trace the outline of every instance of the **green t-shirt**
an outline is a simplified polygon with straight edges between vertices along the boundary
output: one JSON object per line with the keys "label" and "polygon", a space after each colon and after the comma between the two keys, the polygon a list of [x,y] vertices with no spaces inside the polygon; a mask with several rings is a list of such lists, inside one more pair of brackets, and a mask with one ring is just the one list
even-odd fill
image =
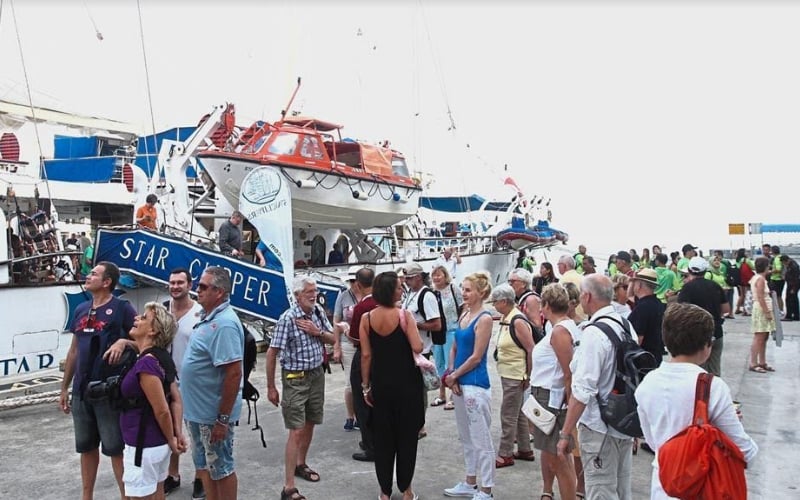
{"label": "green t-shirt", "polygon": [[682,257],[677,263],[677,267],[678,273],[676,273],[675,285],[674,286],[676,291],[680,291],[683,286],[683,282],[682,275],[681,271],[685,271],[689,265],[690,259],[686,257]]}
{"label": "green t-shirt", "polygon": [[584,255],[580,253],[576,253],[574,256],[575,262],[575,269],[579,274],[583,275],[584,271],[582,265],[584,257]]}
{"label": "green t-shirt", "polygon": [[608,272],[609,277],[613,277],[618,272],[616,264],[612,262],[610,265],[609,263]]}
{"label": "green t-shirt", "polygon": [[91,245],[86,248],[82,257],[81,268],[81,274],[85,277],[90,273],[92,268],[91,263],[93,256],[93,245]]}
{"label": "green t-shirt", "polygon": [[677,279],[675,274],[671,269],[664,267],[656,267],[655,270],[656,271],[658,284],[654,294],[664,303],[667,303],[666,293],[670,290],[673,290]]}
{"label": "green t-shirt", "polygon": [[774,257],[772,262],[773,270],[770,276],[770,281],[779,281],[783,279],[781,271],[782,271],[782,265],[780,261],[780,253]]}
{"label": "green t-shirt", "polygon": [[727,283],[725,279],[725,274],[721,271],[722,265],[718,271],[713,269],[705,273],[704,278],[713,281],[719,285],[719,286],[725,290],[729,289],[731,287]]}

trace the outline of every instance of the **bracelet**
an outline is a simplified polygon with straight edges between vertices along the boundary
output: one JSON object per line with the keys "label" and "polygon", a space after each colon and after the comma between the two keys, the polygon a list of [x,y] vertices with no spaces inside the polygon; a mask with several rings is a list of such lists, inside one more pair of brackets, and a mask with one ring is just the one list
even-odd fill
{"label": "bracelet", "polygon": [[565,433],[563,431],[559,431],[559,440],[566,440],[570,442],[571,442],[573,438],[571,434]]}

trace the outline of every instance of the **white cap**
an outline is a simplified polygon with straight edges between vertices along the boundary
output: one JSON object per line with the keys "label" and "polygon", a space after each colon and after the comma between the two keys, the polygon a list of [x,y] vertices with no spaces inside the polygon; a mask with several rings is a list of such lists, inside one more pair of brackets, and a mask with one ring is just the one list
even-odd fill
{"label": "white cap", "polygon": [[705,273],[708,269],[708,261],[702,257],[696,256],[691,258],[687,268],[687,272],[691,274],[701,274]]}

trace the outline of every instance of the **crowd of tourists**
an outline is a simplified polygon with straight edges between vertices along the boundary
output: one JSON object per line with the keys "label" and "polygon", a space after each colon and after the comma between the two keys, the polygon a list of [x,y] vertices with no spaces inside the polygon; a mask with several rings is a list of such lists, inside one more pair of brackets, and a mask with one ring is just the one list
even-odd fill
{"label": "crowd of tourists", "polygon": [[[505,282],[494,286],[487,272],[459,276],[460,256],[452,251],[438,258],[429,274],[417,262],[380,274],[367,267],[353,269],[329,319],[317,301],[319,290],[313,277],[297,277],[291,285],[295,301],[276,324],[266,356],[267,400],[279,407],[287,431],[281,500],[304,499],[296,480],[321,481],[309,453],[316,426],[324,422],[326,358],[342,363],[348,369],[344,430],[361,432],[360,447],[351,458],[374,463],[379,499],[389,500],[395,483],[404,500],[418,499],[413,486],[419,440],[427,436],[426,410],[437,407],[453,411],[465,472],[443,496],[492,499],[498,469],[538,459],[542,475],[540,499],[610,498],[631,499],[631,456],[636,446],[656,453],[672,436],[691,424],[697,374],[712,373],[708,421],[727,434],[748,462],[759,449],[743,429],[726,382],[720,378],[725,318],[750,315],[754,336],[750,370],[765,373],[775,370],[766,361],[765,343],[777,320],[797,320],[797,264],[771,246],[753,259],[741,249],[733,262],[716,253],[706,260],[688,243],[680,256],[667,256],[656,246],[638,256],[633,250],[616,252],[603,273],[582,245],[575,256],[563,255],[554,267],[546,262],[538,266],[524,254]],[[161,498],[180,486],[179,456],[189,451],[194,466],[193,499],[234,499],[238,490],[233,444],[234,427],[241,413],[245,332],[229,301],[231,280],[224,268],[208,267],[196,282],[197,301],[191,298],[192,277],[186,269],[172,270],[167,303],[147,303],[141,313],[112,293],[120,277],[116,265],[101,261],[86,275],[86,289],[93,297],[78,308],[70,324],[74,338],[67,358],[60,407],[74,419],[76,451],[81,454],[82,498],[92,499],[100,453],[110,457],[122,498]],[[611,424],[602,410],[617,381],[617,344],[630,341],[653,360],[653,368],[635,389],[641,431],[634,435]],[[659,478],[658,462],[654,462],[651,498],[670,498]],[[441,384],[431,384],[420,370],[431,358]],[[499,408],[492,408],[492,379],[499,380],[502,397]],[[489,350],[496,317],[500,316],[493,353]],[[501,434],[493,437],[490,422],[499,417]],[[133,352],[133,360],[124,372],[115,371]],[[112,375],[122,375],[116,394]],[[779,303],[773,305],[770,291],[776,291]]]}

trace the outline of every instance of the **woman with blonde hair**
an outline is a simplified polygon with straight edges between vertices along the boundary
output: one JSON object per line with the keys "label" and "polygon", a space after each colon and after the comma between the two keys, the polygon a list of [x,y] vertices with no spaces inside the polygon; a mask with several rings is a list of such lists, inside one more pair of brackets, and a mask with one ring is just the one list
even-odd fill
{"label": "woman with blonde hair", "polygon": [[769,335],[776,327],[771,298],[767,283],[767,278],[771,272],[770,258],[761,256],[755,260],[755,273],[750,282],[750,286],[753,298],[751,322],[751,330],[754,336],[751,349],[749,370],[760,373],[771,372],[775,369],[766,363],[766,346]]}
{"label": "woman with blonde hair", "polygon": [[[487,353],[493,325],[491,313],[486,309],[484,303],[491,293],[490,275],[484,271],[468,275],[462,282],[462,292],[466,309],[460,320],[450,358],[454,369],[444,378],[444,382],[453,392],[458,433],[463,449],[466,473],[466,480],[444,490],[445,496],[472,496],[473,500],[491,500],[495,471],[495,454],[491,436],[491,393],[487,363]],[[480,488],[477,482],[480,475]]]}
{"label": "woman with blonde hair", "polygon": [[[455,337],[455,332],[458,326],[459,313],[463,305],[463,298],[452,283],[452,278],[446,267],[442,265],[435,265],[431,272],[431,277],[434,290],[440,294],[444,316],[441,320],[445,322],[446,330],[445,344],[440,345],[434,344],[432,350],[437,370],[440,376],[443,376],[448,366],[449,357]],[[443,384],[439,390],[439,394],[430,405],[437,406],[444,405],[444,410],[451,410],[455,408],[452,399],[446,400],[446,389]]]}
{"label": "woman with blonde hair", "polygon": [[[533,368],[531,376],[531,395],[544,407],[556,416],[556,428],[562,428],[566,415],[566,403],[569,399],[571,388],[571,375],[570,364],[580,331],[574,321],[568,317],[571,305],[570,296],[565,286],[558,284],[552,284],[544,288],[542,294],[542,311],[552,328],[533,349]],[[541,465],[543,480],[543,489],[542,498],[553,499],[553,481],[557,478],[561,499],[575,499],[577,480],[574,467],[574,461],[571,455],[558,455],[557,448],[559,434],[554,432],[547,434],[533,426],[534,446],[541,451]]]}
{"label": "woman with blonde hair", "polygon": [[139,355],[135,363],[125,374],[120,386],[120,392],[125,405],[120,417],[120,425],[125,445],[123,455],[125,495],[129,498],[164,499],[164,482],[166,478],[171,453],[182,453],[187,449],[186,441],[182,431],[182,403],[175,379],[175,367],[166,348],[172,343],[177,327],[175,320],[163,305],[155,302],[145,304],[144,313],[136,317],[129,336],[135,343]]}
{"label": "woman with blonde hair", "polygon": [[628,302],[629,295],[628,290],[630,280],[628,276],[622,273],[617,273],[612,277],[613,289],[614,293],[612,303],[614,310],[626,319],[632,310]]}

